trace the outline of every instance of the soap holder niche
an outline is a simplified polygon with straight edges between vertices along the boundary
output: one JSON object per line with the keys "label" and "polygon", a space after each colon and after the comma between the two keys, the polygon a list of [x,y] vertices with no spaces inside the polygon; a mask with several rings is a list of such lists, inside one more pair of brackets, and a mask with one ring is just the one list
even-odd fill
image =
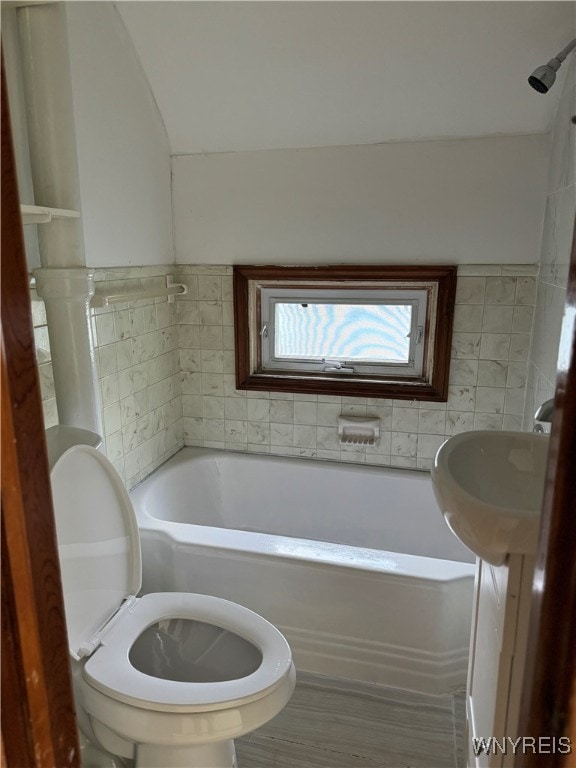
{"label": "soap holder niche", "polygon": [[373,417],[368,417],[340,416],[338,420],[338,434],[340,444],[347,445],[375,445],[379,438],[380,428],[380,422],[379,418]]}

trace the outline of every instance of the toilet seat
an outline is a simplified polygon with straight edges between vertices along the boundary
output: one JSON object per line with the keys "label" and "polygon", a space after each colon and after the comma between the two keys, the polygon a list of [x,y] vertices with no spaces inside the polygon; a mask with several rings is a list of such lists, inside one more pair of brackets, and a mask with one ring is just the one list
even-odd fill
{"label": "toilet seat", "polygon": [[[78,444],[66,451],[53,466],[51,476],[70,652],[74,660],[81,661],[81,683],[93,697],[106,697],[104,709],[109,708],[112,699],[119,708],[123,703],[133,710],[131,714],[123,713],[124,721],[137,714],[138,730],[151,727],[151,711],[158,716],[216,712],[256,702],[294,685],[291,649],[283,636],[272,624],[248,609],[223,599],[205,595],[175,592],[147,594],[140,598],[135,597],[141,586],[141,557],[138,527],[131,501],[118,474],[105,456],[92,447]],[[190,620],[224,630],[248,642],[260,653],[262,660],[257,668],[243,677],[212,682],[183,682],[140,671],[130,661],[130,652],[137,639],[150,627],[170,619]],[[205,650],[205,664],[212,650],[217,655],[217,641]],[[241,657],[238,644],[231,640],[235,660]],[[229,713],[236,727],[237,716]],[[198,657],[200,667],[204,653]]]}
{"label": "toilet seat", "polygon": [[[229,708],[262,698],[283,683],[292,666],[291,650],[283,635],[271,624],[257,614],[244,607],[220,598],[188,593],[152,593],[135,600],[101,636],[102,644],[87,661],[83,669],[83,676],[87,683],[112,698],[139,708],[175,713],[202,712]],[[180,682],[154,677],[139,671],[130,663],[129,654],[131,647],[144,630],[159,621],[172,618],[190,619],[205,622],[233,632],[256,646],[262,654],[262,662],[256,671],[246,677],[222,682],[198,683]]]}

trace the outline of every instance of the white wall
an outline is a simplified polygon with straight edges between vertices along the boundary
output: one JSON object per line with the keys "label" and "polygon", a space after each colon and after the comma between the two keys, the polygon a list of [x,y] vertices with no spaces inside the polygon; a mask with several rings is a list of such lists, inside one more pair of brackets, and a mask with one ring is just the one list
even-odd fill
{"label": "white wall", "polygon": [[389,141],[543,133],[548,131],[559,92],[555,89],[543,99],[525,83],[529,73],[568,42],[574,22],[574,3],[566,2],[343,2],[289,2],[122,2],[118,4],[164,116],[174,154],[355,145]]}
{"label": "white wall", "polygon": [[524,264],[538,261],[544,209],[549,138],[539,135],[461,140],[410,142],[328,148],[173,156],[173,193],[177,263],[213,264],[252,263],[416,262]]}
{"label": "white wall", "polygon": [[173,262],[169,148],[166,133],[147,81],[119,15],[112,3],[66,3],[82,206],[87,265],[94,266],[158,265]]}

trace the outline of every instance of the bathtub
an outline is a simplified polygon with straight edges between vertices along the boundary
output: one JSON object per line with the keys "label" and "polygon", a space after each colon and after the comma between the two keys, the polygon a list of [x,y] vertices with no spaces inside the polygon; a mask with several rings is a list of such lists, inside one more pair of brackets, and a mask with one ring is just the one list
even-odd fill
{"label": "bathtub", "polygon": [[290,642],[297,667],[303,671],[388,685],[433,694],[442,694],[465,686],[472,604],[474,557],[448,530],[435,503],[428,473],[360,465],[185,447],[131,492],[141,533],[143,560],[143,591],[191,591],[215,595],[245,605],[278,626]]}

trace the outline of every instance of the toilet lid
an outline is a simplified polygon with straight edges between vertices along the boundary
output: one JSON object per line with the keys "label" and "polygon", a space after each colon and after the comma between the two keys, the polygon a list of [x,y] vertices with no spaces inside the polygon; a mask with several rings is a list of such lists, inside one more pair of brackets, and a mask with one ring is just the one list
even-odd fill
{"label": "toilet lid", "polygon": [[79,444],[66,451],[55,464],[51,473],[51,479],[70,651],[78,659],[89,654],[92,650],[90,641],[97,632],[115,613],[126,598],[137,593],[141,586],[141,550],[136,517],[129,497],[121,479],[108,459],[95,448]]}

